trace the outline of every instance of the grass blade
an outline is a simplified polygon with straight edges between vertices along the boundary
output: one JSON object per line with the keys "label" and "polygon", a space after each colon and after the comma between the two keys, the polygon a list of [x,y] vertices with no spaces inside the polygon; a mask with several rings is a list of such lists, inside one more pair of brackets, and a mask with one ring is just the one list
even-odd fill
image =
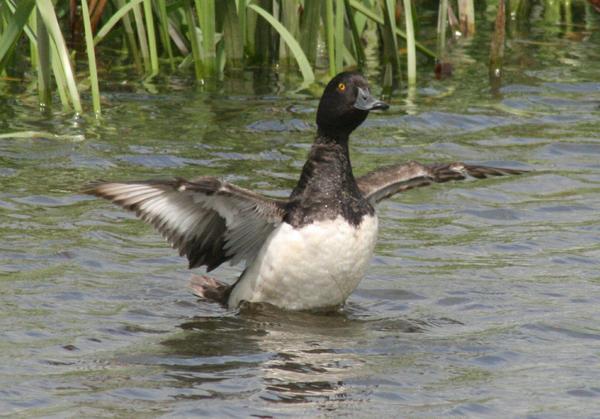
{"label": "grass blade", "polygon": [[342,71],[343,67],[344,41],[345,36],[344,17],[344,0],[336,0],[335,17],[335,61],[336,73]]}
{"label": "grass blade", "polygon": [[187,0],[184,4],[185,14],[185,18],[186,24],[188,28],[188,34],[192,48],[192,58],[193,60],[196,78],[198,80],[202,80],[202,63],[200,49],[200,45],[196,31],[194,16],[191,4],[191,0]]}
{"label": "grass blade", "polygon": [[351,8],[349,0],[344,0],[345,5],[345,9],[350,28],[354,46],[356,58],[358,62],[359,66],[363,66],[366,61],[366,57],[360,34],[361,32],[356,21],[356,17]]}
{"label": "grass blade", "polygon": [[325,20],[326,40],[328,55],[329,76],[332,77],[337,74],[336,69],[335,39],[334,26],[334,11],[333,0],[326,0],[325,7]]}
{"label": "grass blade", "polygon": [[159,22],[161,31],[160,32],[162,40],[161,41],[167,53],[171,70],[175,70],[175,63],[169,33],[169,23],[166,5],[166,0],[157,0],[156,4],[157,4]]}
{"label": "grass blade", "polygon": [[314,74],[309,62],[300,45],[283,25],[270,14],[268,12],[256,5],[251,4],[247,6],[262,17],[278,32],[292,52],[297,62],[305,82],[310,82],[314,81]]}
{"label": "grass blade", "polygon": [[[50,43],[50,49],[51,57],[50,61],[61,103],[65,109],[69,109],[70,106],[65,78],[60,66],[60,61],[55,47]],[[24,31],[29,39],[31,44],[35,44],[37,48],[37,40],[36,36],[30,28],[25,24]],[[16,6],[11,0],[7,0],[5,3],[13,14],[16,10]],[[37,17],[37,10],[36,13],[31,15]],[[40,22],[43,22],[40,17]]]}
{"label": "grass blade", "polygon": [[255,40],[255,32],[256,24],[259,19],[256,13],[248,13],[247,3],[248,5],[251,0],[241,0],[242,2],[246,2],[246,13],[244,13],[244,24],[245,30],[244,34],[245,38],[245,51],[248,57],[254,59],[256,49]]}
{"label": "grass blade", "polygon": [[[375,12],[369,9],[361,3],[356,0],[350,0],[350,4],[353,9],[362,14],[366,17],[375,22],[381,25],[384,25],[384,18],[380,16]],[[436,54],[432,51],[423,45],[418,42],[415,42],[416,48],[423,53],[431,58],[436,59]],[[400,30],[401,29],[396,28],[396,34],[406,40],[406,34]]]}
{"label": "grass blade", "polygon": [[82,16],[84,25],[84,29],[86,44],[86,50],[88,58],[90,83],[91,83],[93,109],[97,116],[101,114],[100,97],[95,52],[94,48],[92,28],[90,18],[87,2],[87,0],[81,0]]}
{"label": "grass blade", "polygon": [[352,51],[347,48],[346,45],[343,45],[343,57],[342,57],[345,62],[346,66],[356,66],[357,64],[356,60],[352,54]]}
{"label": "grass blade", "polygon": [[216,59],[215,36],[216,31],[215,26],[215,4],[214,0],[195,0],[196,9],[198,20],[202,33],[202,39],[203,65],[205,73],[211,75],[215,74],[216,66]]}
{"label": "grass blade", "polygon": [[98,31],[96,36],[94,39],[94,45],[96,45],[109,33],[113,26],[117,24],[122,19],[127,43],[129,47],[129,52],[132,56],[134,65],[137,71],[141,73],[143,68],[140,51],[136,39],[131,18],[128,12],[139,2],[132,1],[126,4],[124,0],[117,0],[118,10],[111,16],[103,27]]}
{"label": "grass blade", "polygon": [[145,21],[147,29],[148,41],[148,45],[150,57],[151,67],[151,72],[150,77],[156,76],[159,72],[158,56],[156,38],[154,23],[154,20],[152,12],[152,5],[151,0],[144,0],[143,4]]}
{"label": "grass blade", "polygon": [[499,88],[501,83],[502,69],[502,65],[504,54],[505,32],[506,19],[505,4],[505,0],[499,0],[494,32],[491,43],[490,51],[489,74],[490,81],[493,91],[497,91]]}
{"label": "grass blade", "polygon": [[64,76],[70,99],[73,105],[75,112],[81,113],[82,109],[76,83],[70,61],[68,52],[51,0],[37,0],[36,4],[40,13],[41,18],[48,29],[49,34],[53,41],[56,52],[60,62],[60,69]]}
{"label": "grass blade", "polygon": [[[184,40],[184,36],[182,33],[182,29],[180,25],[176,25],[170,18],[168,24],[168,31],[170,38],[178,49],[180,54],[185,55],[189,54],[189,50],[185,41]],[[185,16],[185,11],[181,14]]]}
{"label": "grass blade", "polygon": [[[276,32],[272,30],[272,26],[268,22],[263,19],[259,19],[255,22],[254,35],[254,48],[253,59],[255,64],[262,66],[270,66],[275,56],[274,51],[276,47],[274,36]],[[258,0],[259,4],[257,6],[273,17],[273,4],[272,0]]]}
{"label": "grass blade", "polygon": [[301,47],[310,63],[316,63],[318,38],[320,30],[321,2],[320,0],[305,0],[304,5],[304,10],[300,26],[301,40],[300,38]]}
{"label": "grass blade", "polygon": [[142,59],[144,66],[146,72],[149,73],[151,67],[149,55],[148,42],[145,29],[144,22],[140,8],[139,1],[137,5],[136,3],[133,8],[134,19],[139,42]]}
{"label": "grass blade", "polygon": [[544,7],[544,21],[551,25],[556,25],[560,24],[561,18],[560,8],[561,4],[558,0],[554,1],[545,0],[542,3]]}
{"label": "grass blade", "polygon": [[[284,27],[286,27],[295,39],[298,39],[299,29],[299,20],[298,9],[299,5],[297,0],[281,0],[281,5],[280,20]],[[289,50],[284,41],[280,38],[280,43],[279,52],[280,50],[279,58],[288,66],[290,66],[293,59]]]}
{"label": "grass blade", "polygon": [[39,102],[41,108],[46,108],[50,106],[52,97],[51,90],[51,82],[50,73],[51,69],[50,60],[50,44],[48,32],[44,23],[44,22],[39,14],[39,10],[36,10],[36,22],[37,48],[37,63]]}
{"label": "grass blade", "polygon": [[438,11],[437,30],[437,50],[438,58],[441,62],[445,60],[446,46],[446,41],[448,6],[448,0],[440,0]]}
{"label": "grass blade", "polygon": [[248,42],[246,29],[247,21],[246,0],[238,0],[237,4],[238,4],[237,12],[239,21],[239,27],[240,31],[243,41],[242,45],[243,51],[247,51],[247,42]]}
{"label": "grass blade", "polygon": [[68,88],[66,79],[61,67],[60,60],[56,48],[51,48],[51,63],[55,81],[57,86],[57,89],[63,108],[67,109],[71,109],[69,98]]}
{"label": "grass blade", "polygon": [[[59,63],[60,63],[56,49],[51,43],[50,48],[51,57],[50,61],[54,75],[61,103],[65,109],[69,109],[70,107],[66,83],[64,76]],[[31,44],[37,46],[37,38],[33,31],[25,24],[24,31],[29,39]],[[12,0],[7,0],[5,4],[6,4],[12,13],[14,13],[16,9],[15,5]],[[31,14],[37,18],[37,10],[35,14]],[[43,22],[40,17],[40,22]]]}
{"label": "grass blade", "polygon": [[441,0],[438,8],[437,31],[437,50],[438,58],[435,65],[434,71],[436,79],[443,79],[452,75],[452,65],[447,58],[447,40],[446,36],[449,22],[454,34],[458,29],[458,23],[453,13],[447,0]]}
{"label": "grass blade", "polygon": [[474,5],[473,0],[458,0],[458,7],[459,19],[462,32],[464,36],[472,36],[475,32],[475,28]]}
{"label": "grass blade", "polygon": [[325,26],[327,38],[327,43],[329,67],[329,75],[332,77],[343,69],[344,47],[344,37],[345,33],[344,22],[344,0],[335,0],[335,14],[334,11],[334,0],[327,0],[325,7]]}
{"label": "grass blade", "polygon": [[[30,57],[30,61],[31,67],[38,67],[38,62],[37,35],[33,40],[30,39],[29,45]],[[29,15],[28,24],[24,28],[28,26],[33,32],[37,32],[37,13],[32,13]],[[2,26],[4,21],[3,17],[3,13],[4,5],[0,3],[0,35],[2,32]]]}
{"label": "grass blade", "polygon": [[392,79],[399,79],[401,68],[399,50],[397,39],[397,27],[395,18],[396,12],[396,0],[385,0],[383,5],[384,13],[384,19],[385,23],[382,29],[384,34],[383,39],[383,61],[392,65]]}
{"label": "grass blade", "polygon": [[[218,5],[224,8],[223,33],[223,39],[227,63],[228,67],[232,69],[241,68],[242,66],[243,54],[243,47],[244,43],[241,30],[239,24],[238,14],[236,8],[235,0],[222,0]],[[244,9],[242,13],[246,13]]]}
{"label": "grass blade", "polygon": [[20,0],[13,15],[9,20],[8,25],[3,32],[0,41],[0,71],[2,71],[7,61],[11,54],[10,54],[20,36],[35,5],[35,0]]}
{"label": "grass blade", "polygon": [[[130,11],[145,0],[129,0],[129,2],[118,9],[108,20],[96,34],[94,41],[94,46],[101,42],[112,29],[121,19],[125,19]],[[123,0],[119,0],[119,5],[125,1]]]}
{"label": "grass blade", "polygon": [[573,32],[573,21],[572,4],[571,0],[563,0],[562,4],[563,8],[566,34],[569,34]]}
{"label": "grass blade", "polygon": [[416,85],[416,55],[415,36],[413,22],[412,9],[410,0],[403,0],[404,8],[406,31],[407,39],[406,37],[407,47],[407,77],[408,85],[412,86]]}

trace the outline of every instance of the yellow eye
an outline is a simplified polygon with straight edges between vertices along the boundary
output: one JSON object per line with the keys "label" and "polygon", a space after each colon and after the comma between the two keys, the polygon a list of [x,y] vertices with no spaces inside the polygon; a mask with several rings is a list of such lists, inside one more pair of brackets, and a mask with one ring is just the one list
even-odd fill
{"label": "yellow eye", "polygon": [[347,86],[343,83],[339,83],[338,86],[338,90],[341,92],[345,91],[346,87]]}

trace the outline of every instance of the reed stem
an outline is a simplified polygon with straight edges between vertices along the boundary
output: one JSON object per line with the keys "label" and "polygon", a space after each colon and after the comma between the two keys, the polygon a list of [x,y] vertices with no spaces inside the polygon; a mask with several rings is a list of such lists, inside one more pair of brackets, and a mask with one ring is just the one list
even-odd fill
{"label": "reed stem", "polygon": [[99,87],[96,60],[94,47],[92,30],[87,2],[87,0],[81,0],[82,14],[83,19],[86,43],[86,48],[89,67],[89,76],[91,85],[93,109],[95,114],[99,116],[101,112]]}

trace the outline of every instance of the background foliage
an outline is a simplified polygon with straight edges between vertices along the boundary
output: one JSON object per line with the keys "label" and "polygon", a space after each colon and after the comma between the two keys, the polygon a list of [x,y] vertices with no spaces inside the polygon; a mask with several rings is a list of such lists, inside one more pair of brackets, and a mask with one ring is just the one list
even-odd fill
{"label": "background foliage", "polygon": [[[446,52],[449,40],[458,37],[470,37],[476,30],[476,6],[486,8],[490,2],[497,11],[495,34],[490,46],[490,78],[500,78],[507,23],[529,19],[534,6],[542,5],[547,23],[570,25],[574,6],[591,10],[595,1],[573,0],[515,0],[507,1],[442,0],[435,2],[412,0],[99,0],[0,0],[0,76],[35,78],[41,107],[49,107],[55,91],[64,108],[82,112],[80,92],[90,89],[94,112],[100,113],[99,79],[102,75],[103,62],[118,59],[121,65],[131,67],[140,78],[147,80],[168,72],[192,72],[199,82],[236,76],[243,70],[265,68],[289,72],[299,71],[306,85],[315,80],[315,72],[329,77],[346,68],[353,67],[363,68],[368,60],[375,61],[380,70],[382,84],[390,90],[405,80],[409,87],[416,85],[417,65],[434,65],[440,77],[452,73]],[[438,17],[436,52],[417,41],[420,13],[435,9]]]}

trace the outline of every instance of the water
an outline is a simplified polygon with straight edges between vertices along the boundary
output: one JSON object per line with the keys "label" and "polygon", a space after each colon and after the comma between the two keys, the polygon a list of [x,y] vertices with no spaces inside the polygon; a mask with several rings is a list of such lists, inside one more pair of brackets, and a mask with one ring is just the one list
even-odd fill
{"label": "water", "polygon": [[[78,193],[82,185],[94,179],[143,179],[162,176],[224,175],[227,180],[276,196],[284,196],[294,184],[312,138],[316,97],[294,90],[293,83],[246,80],[226,83],[211,94],[189,88],[187,80],[172,79],[149,94],[139,85],[106,84],[104,114],[100,121],[55,113],[41,117],[31,98],[5,92],[0,99],[0,396],[0,412],[11,416],[237,416],[346,416],[597,417],[600,411],[600,193],[600,72],[600,35],[580,28],[576,38],[534,30],[526,42],[512,41],[500,91],[490,93],[484,61],[489,39],[485,34],[454,49],[455,76],[439,82],[424,73],[413,101],[400,94],[389,112],[375,114],[353,135],[351,152],[356,174],[378,166],[411,159],[430,162],[460,160],[532,169],[531,175],[445,184],[408,192],[379,205],[381,235],[372,267],[341,313],[329,314],[287,313],[265,308],[247,308],[235,313],[195,299],[187,289],[190,274],[184,263],[151,229],[118,208]],[[227,266],[216,271],[217,277],[232,280],[239,271]]]}

